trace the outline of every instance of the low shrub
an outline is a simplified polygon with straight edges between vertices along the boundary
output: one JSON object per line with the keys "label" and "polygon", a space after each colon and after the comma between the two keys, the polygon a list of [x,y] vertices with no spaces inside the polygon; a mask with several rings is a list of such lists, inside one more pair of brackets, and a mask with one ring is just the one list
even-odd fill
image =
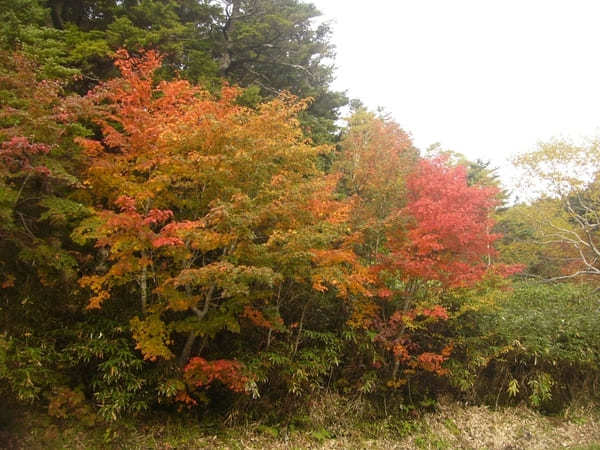
{"label": "low shrub", "polygon": [[600,298],[593,287],[583,284],[549,284],[528,282],[515,285],[513,290],[503,293],[495,305],[464,314],[454,322],[456,336],[455,355],[449,363],[451,383],[470,400],[483,401],[493,404],[526,401],[533,407],[549,412],[556,412],[580,396],[597,397],[600,392],[598,384],[600,361]]}

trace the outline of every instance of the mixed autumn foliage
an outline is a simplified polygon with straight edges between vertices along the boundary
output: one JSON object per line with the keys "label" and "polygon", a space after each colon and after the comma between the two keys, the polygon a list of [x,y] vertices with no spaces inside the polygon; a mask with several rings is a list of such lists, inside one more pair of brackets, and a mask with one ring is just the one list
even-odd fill
{"label": "mixed autumn foliage", "polygon": [[[523,224],[506,212],[495,222],[502,195],[485,164],[458,165],[448,156],[423,157],[398,124],[358,106],[337,136],[333,134],[336,102],[319,112],[325,97],[335,97],[324,83],[295,90],[285,84],[296,80],[270,77],[277,87],[252,90],[253,72],[286,61],[270,54],[256,54],[252,69],[236,34],[251,33],[260,41],[256,16],[270,8],[293,16],[302,25],[315,14],[311,7],[291,0],[287,2],[229,2],[226,12],[208,8],[224,30],[224,41],[210,42],[222,76],[236,74],[231,83],[214,72],[191,76],[201,63],[210,71],[209,49],[169,48],[158,27],[156,33],[125,50],[103,47],[118,27],[134,27],[119,2],[89,2],[108,11],[101,20],[88,15],[86,25],[56,27],[52,32],[67,41],[80,32],[86,50],[95,41],[96,57],[34,61],[37,35],[21,16],[24,49],[0,53],[0,296],[1,302],[0,375],[6,394],[20,401],[45,402],[51,415],[83,414],[86,398],[106,420],[163,405],[212,408],[215,402],[281,404],[327,387],[348,395],[427,397],[443,390],[472,395],[482,377],[508,373],[541,404],[551,383],[542,370],[517,372],[500,363],[508,352],[520,357],[512,335],[496,335],[486,327],[496,306],[515,300],[509,277],[527,268],[513,228]],[[54,2],[51,10],[55,27],[78,10],[71,2]],[[305,45],[328,48],[322,36],[300,26]],[[192,15],[191,2],[164,2],[168,11]],[[163,50],[141,50],[141,42]],[[330,73],[313,60],[323,77]],[[70,61],[75,70],[62,71]]]}
{"label": "mixed autumn foliage", "polygon": [[[159,367],[176,387],[168,395],[194,402],[193,394],[217,380],[234,391],[243,392],[268,377],[274,362],[262,352],[278,352],[292,363],[311,332],[326,333],[345,331],[373,333],[373,364],[381,373],[381,380],[403,384],[399,368],[443,374],[442,364],[451,354],[451,343],[417,342],[411,335],[412,329],[449,318],[444,306],[422,304],[415,292],[468,287],[500,269],[490,261],[497,235],[489,233],[497,189],[468,185],[464,167],[449,167],[443,159],[421,159],[413,149],[409,137],[394,125],[365,112],[349,130],[330,173],[319,170],[319,157],[333,153],[333,147],[313,145],[303,132],[297,116],[308,104],[286,93],[253,108],[236,103],[243,91],[226,85],[215,95],[184,80],[154,81],[162,58],[153,50],[133,58],[122,50],[115,55],[122,76],[101,83],[84,96],[58,98],[54,83],[34,82],[29,95],[49,95],[46,114],[54,116],[57,141],[74,122],[90,131],[68,139],[69,150],[78,156],[71,182],[61,187],[53,155],[62,156],[61,142],[31,139],[11,126],[1,152],[5,167],[3,185],[14,210],[7,216],[28,218],[10,223],[16,237],[4,240],[6,247],[23,246],[16,266],[4,268],[4,289],[9,291],[32,282],[32,268],[22,269],[49,252],[41,242],[32,242],[44,222],[63,226],[59,237],[46,227],[47,239],[62,249],[36,268],[38,287],[54,286],[66,297],[82,299],[83,321],[108,309],[119,309],[121,325],[142,358]],[[340,319],[314,314],[321,309],[348,317],[332,330],[327,322]],[[63,195],[37,199],[34,192],[46,184],[47,191],[64,188]],[[72,283],[57,283],[56,272],[62,270]],[[35,109],[45,106],[36,100]]]}

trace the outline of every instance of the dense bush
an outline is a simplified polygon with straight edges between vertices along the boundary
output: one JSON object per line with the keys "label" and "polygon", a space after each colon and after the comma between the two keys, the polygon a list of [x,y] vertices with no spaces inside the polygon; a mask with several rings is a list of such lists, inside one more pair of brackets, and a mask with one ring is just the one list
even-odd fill
{"label": "dense bush", "polygon": [[472,399],[481,399],[493,404],[526,400],[533,406],[549,410],[554,410],[567,406],[568,402],[582,396],[596,397],[600,394],[598,382],[600,363],[600,330],[598,323],[600,308],[600,297],[593,286],[572,283],[554,284],[531,282],[523,282],[515,285],[513,289],[498,293],[496,302],[481,309],[462,314],[455,324],[457,336],[457,353],[450,363],[452,383]]}

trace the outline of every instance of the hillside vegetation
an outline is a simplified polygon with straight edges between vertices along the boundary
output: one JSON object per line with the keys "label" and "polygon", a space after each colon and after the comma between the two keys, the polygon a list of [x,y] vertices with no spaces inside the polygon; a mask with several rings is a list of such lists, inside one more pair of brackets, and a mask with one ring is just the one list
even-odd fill
{"label": "hillside vegetation", "polygon": [[[597,442],[598,429],[593,409],[599,394],[600,341],[598,280],[600,262],[600,150],[596,142],[581,148],[559,140],[547,143],[514,161],[525,172],[532,201],[509,206],[495,171],[485,161],[471,161],[451,151],[421,152],[397,123],[353,100],[342,125],[339,109],[349,103],[344,94],[330,90],[332,48],[327,24],[315,26],[316,8],[299,0],[0,1],[0,394],[9,407],[0,418],[8,442],[30,447],[37,438],[60,446],[53,432],[94,440],[101,429],[105,445],[122,435],[137,439],[131,429],[146,421],[239,427],[235,438],[252,447],[255,432],[273,434],[273,446],[297,429],[300,447],[346,438],[339,425],[319,421],[315,405],[326,411],[330,400],[346,414],[359,404],[363,422],[400,429],[358,430],[361,439],[373,435],[372,447],[393,446],[410,435],[411,445],[435,445],[431,432],[446,446],[544,445],[549,436],[527,424],[505,442],[477,440],[466,432],[480,412],[488,424],[523,416],[522,423],[552,423],[537,413],[569,418],[567,434],[586,430],[591,438],[566,437],[569,445]],[[38,425],[51,434],[43,438],[23,422]],[[156,437],[157,448],[181,447]],[[211,446],[207,441],[185,442],[185,446]],[[131,447],[151,445],[141,437]],[[485,409],[520,405],[502,412]],[[586,407],[586,419],[572,413]]]}

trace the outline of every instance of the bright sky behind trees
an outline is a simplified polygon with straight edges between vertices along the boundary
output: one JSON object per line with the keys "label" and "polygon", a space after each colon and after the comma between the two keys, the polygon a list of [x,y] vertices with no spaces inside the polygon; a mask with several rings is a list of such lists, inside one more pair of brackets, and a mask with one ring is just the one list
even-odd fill
{"label": "bright sky behind trees", "polygon": [[401,126],[411,133],[418,148],[425,149],[433,143],[440,142],[443,148],[461,152],[471,158],[491,159],[493,164],[501,167],[502,178],[507,182],[510,174],[506,160],[512,154],[532,150],[537,142],[560,136],[576,139],[600,134],[600,61],[597,56],[600,32],[597,21],[600,14],[600,3],[594,1],[518,0],[495,1],[485,0],[398,0],[372,0],[367,3],[355,0],[314,0],[315,4],[332,23],[333,41],[337,47],[335,88],[348,90],[350,97],[360,98],[369,108],[384,107]]}

